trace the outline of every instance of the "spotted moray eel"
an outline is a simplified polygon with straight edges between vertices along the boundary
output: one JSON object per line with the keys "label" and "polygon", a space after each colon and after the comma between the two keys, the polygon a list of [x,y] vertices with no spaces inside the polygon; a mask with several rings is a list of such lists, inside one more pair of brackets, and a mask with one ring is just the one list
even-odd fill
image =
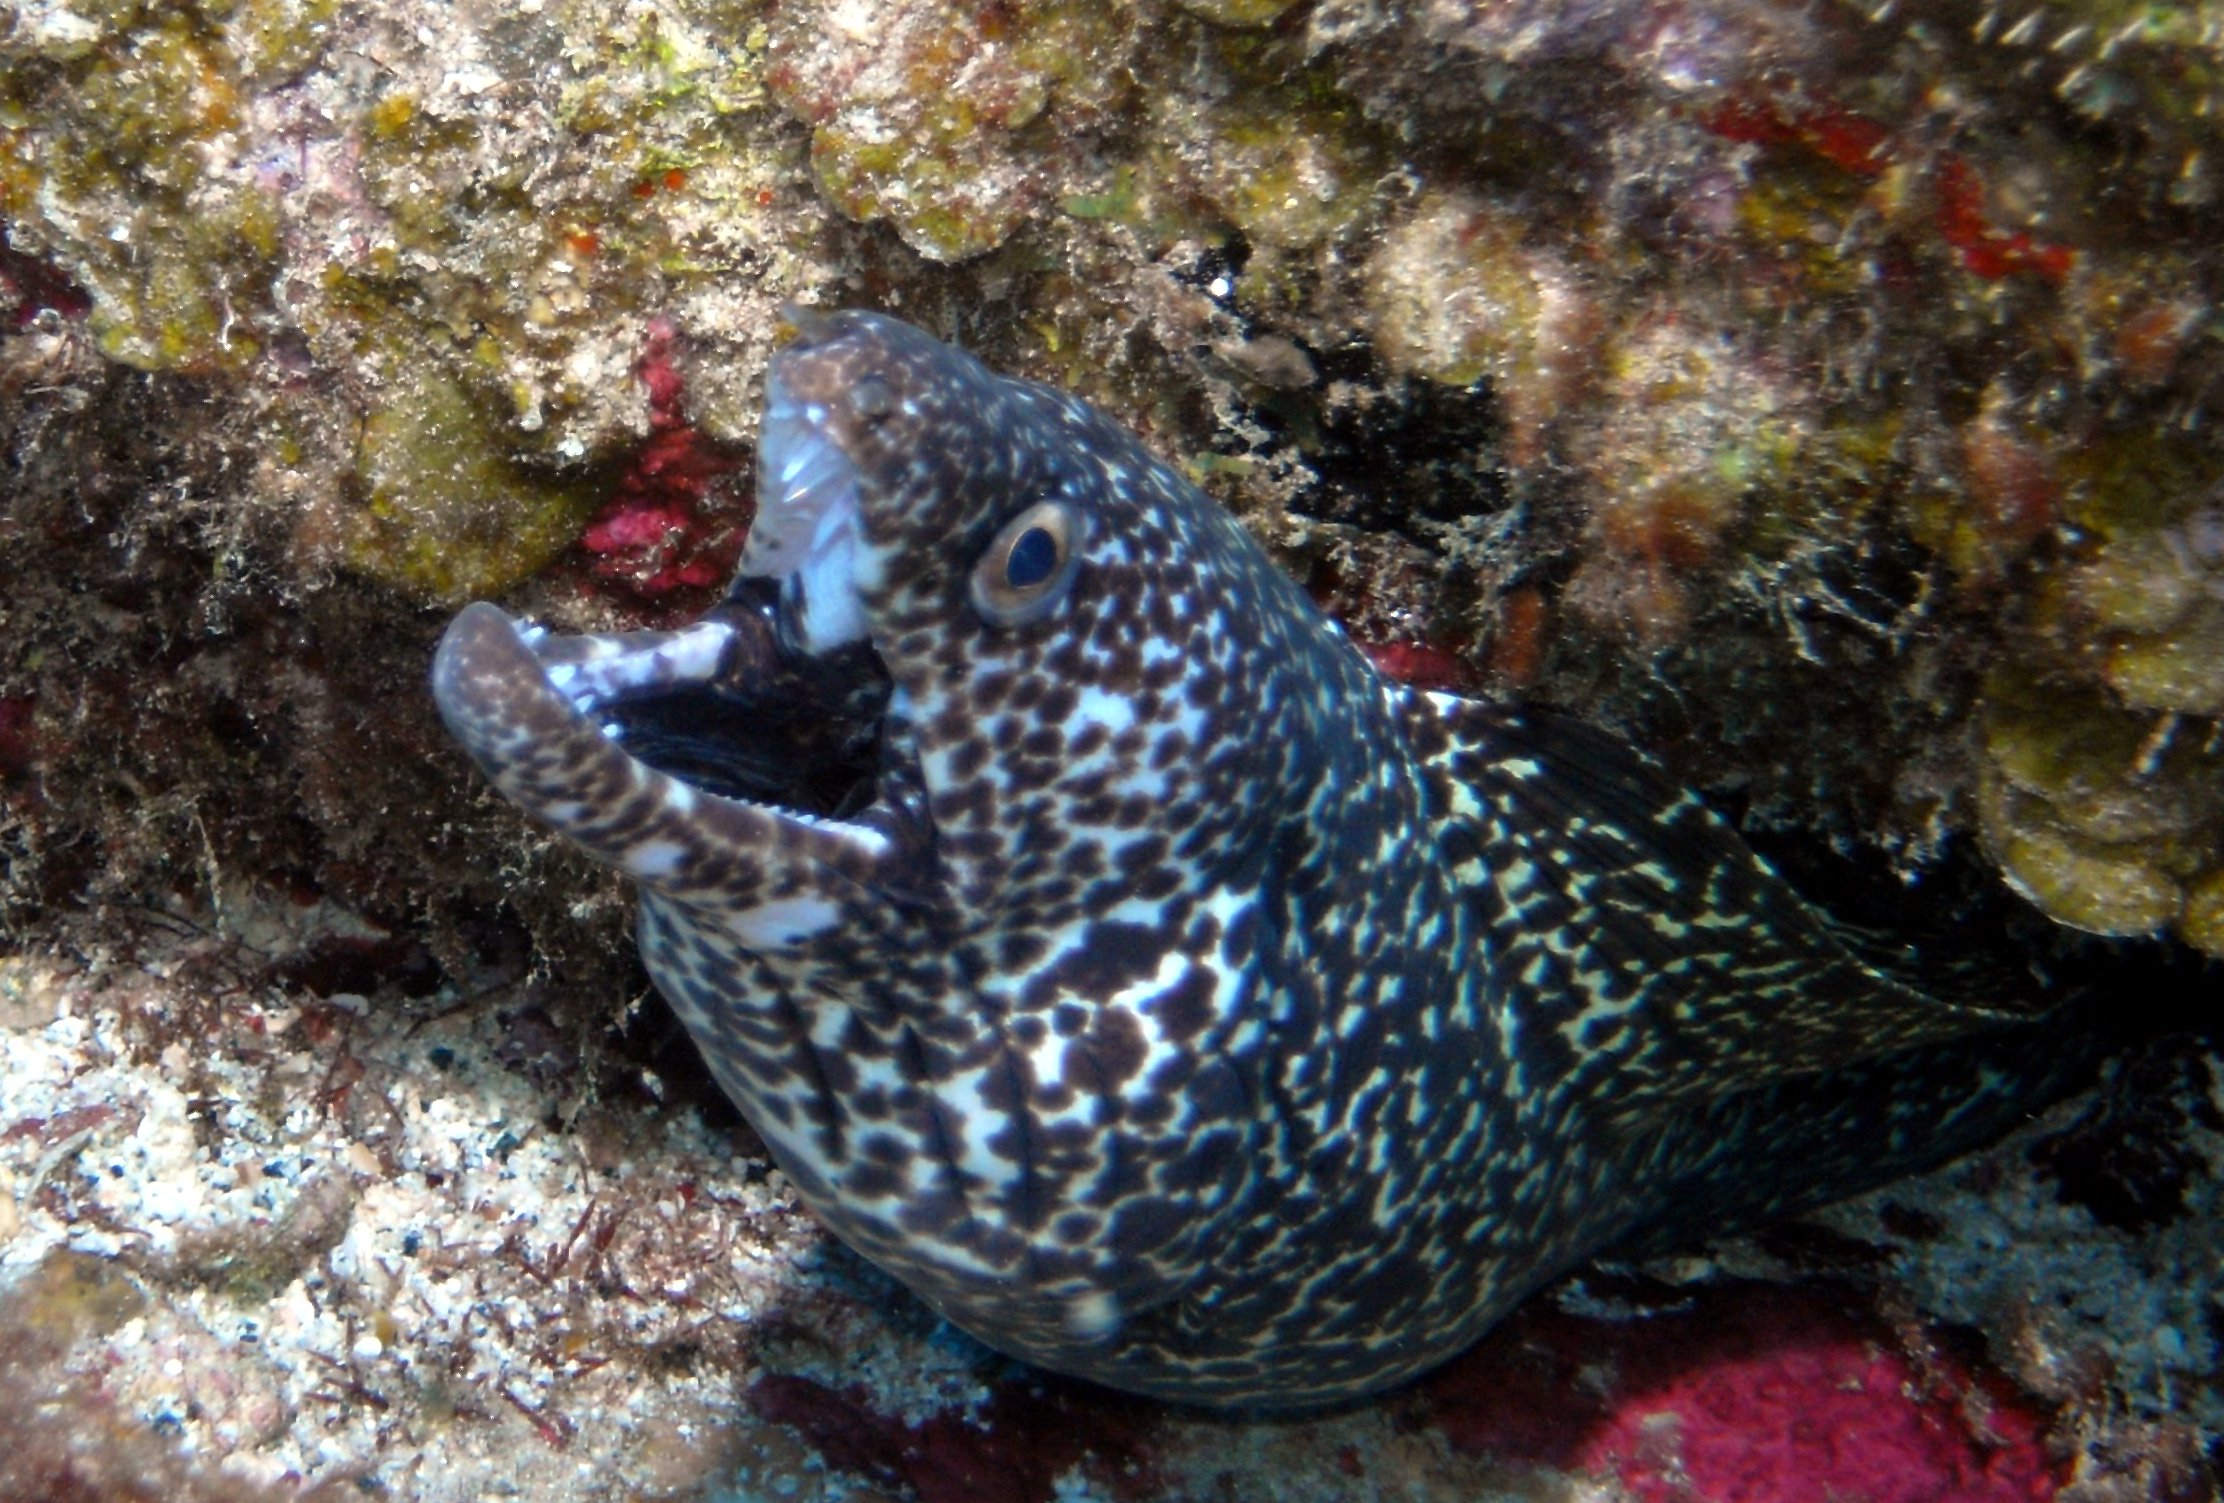
{"label": "spotted moray eel", "polygon": [[1004,376],[893,318],[809,313],[769,370],[756,521],[731,598],[686,630],[582,637],[545,634],[482,602],[458,615],[437,652],[433,689],[448,728],[509,800],[640,886],[639,945],[650,974],[802,1197],[838,1235],[982,1341],[1046,1367],[1170,1399],[1225,1406],[1297,1407],[1379,1391],[1455,1354],[1539,1284],[1601,1250],[1655,1248],[1838,1197],[1973,1145],[2059,1086],[2064,1072],[2027,1000],[1946,1001],[1896,978],[1891,960],[1804,905],[1709,809],[1612,738],[1561,718],[1387,683],[1228,515],[1101,413],[1067,393]]}

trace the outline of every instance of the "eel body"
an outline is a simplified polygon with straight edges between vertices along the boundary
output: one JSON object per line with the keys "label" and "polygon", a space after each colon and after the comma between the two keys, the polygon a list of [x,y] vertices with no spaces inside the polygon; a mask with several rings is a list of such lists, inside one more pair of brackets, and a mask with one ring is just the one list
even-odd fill
{"label": "eel body", "polygon": [[1387,683],[1225,512],[1109,420],[1072,395],[1008,377],[887,316],[798,313],[799,334],[773,361],[759,455],[759,515],[729,600],[684,631],[553,636],[478,603],[450,625],[432,679],[446,725],[505,796],[640,886],[639,943],[649,972],[802,1196],[836,1233],[988,1344],[1051,1368],[1178,1401],[1282,1408],[1344,1399],[1390,1386],[1459,1351],[1533,1288],[1591,1254],[1737,1226],[1861,1189],[1994,1135],[2062,1081],[2061,1056],[2018,997],[1975,1004],[1918,991],[1798,899],[1717,816],[1615,740],[1566,720]]}

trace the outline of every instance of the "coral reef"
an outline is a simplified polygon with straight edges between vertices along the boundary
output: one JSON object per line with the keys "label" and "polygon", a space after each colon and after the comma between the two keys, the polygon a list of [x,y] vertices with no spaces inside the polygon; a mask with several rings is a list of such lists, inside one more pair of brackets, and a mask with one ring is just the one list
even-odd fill
{"label": "coral reef", "polygon": [[[610,1012],[643,988],[624,946],[626,899],[477,794],[432,724],[421,675],[445,602],[477,592],[575,627],[681,616],[713,591],[740,531],[760,375],[785,300],[884,306],[1107,405],[1226,500],[1389,671],[1429,684],[1525,694],[1619,726],[1762,833],[1873,857],[1950,925],[1962,910],[1942,852],[2078,931],[2224,951],[2223,189],[2224,6],[2048,0],[2017,10],[1715,0],[1189,0],[1104,8],[1058,0],[546,0],[494,9],[403,0],[27,0],[0,6],[0,694],[1,1136],[0,1263],[11,1290],[105,1256],[142,1308],[11,1343],[3,1383],[87,1395],[89,1461],[32,1407],[5,1417],[40,1487],[233,1496],[282,1476],[478,1479],[483,1458],[529,1456],[553,1498],[614,1446],[634,1497],[684,1496],[742,1464],[807,1496],[930,1485],[897,1464],[932,1425],[1030,1425],[991,1359],[948,1351],[768,1199],[719,1202],[754,1173],[747,1140],[697,1139],[678,1103],[720,1109],[675,1053],[605,1037]],[[2197,1495],[2214,1371],[2214,1131],[2191,1106],[2154,1121],[2124,1106],[2060,1120],[2037,1173],[2010,1153],[1847,1215],[1895,1334],[1908,1309],[1984,1331],[1987,1356],[2045,1409],[2046,1474],[2075,1499]],[[1278,1466],[1324,1498],[1588,1486],[1452,1447],[1417,1397],[1304,1430],[1131,1422],[1045,1399],[1040,1424],[1113,1436],[1028,1452],[1024,1487],[1209,1496]],[[395,1114],[413,1072],[466,1095],[456,1164],[524,1255],[502,1324],[425,1324],[403,1221],[467,1228],[475,1207],[389,1159],[429,1118]],[[635,1339],[598,1312],[656,1226],[777,1247],[731,1333]],[[300,1368],[194,1415],[145,1373],[216,1373],[242,1353],[227,1301],[289,1289],[316,1273]],[[584,1176],[546,1203],[504,1200],[508,1159],[620,1140],[649,1188],[605,1247]],[[121,1255],[168,1221],[131,1196],[155,1164],[185,1174],[194,1133],[241,1178],[212,1205],[260,1228]],[[876,1437],[842,1473],[818,1433],[741,1402],[765,1376],[808,1381]],[[1973,1384],[1893,1431],[1965,1443]],[[113,1096],[34,1103],[56,1052]],[[1859,1340],[1921,1375],[1929,1358],[1856,1312]],[[543,1341],[506,1394],[472,1361]],[[630,1432],[597,1411],[636,1392],[671,1396]],[[2199,1098],[2190,1066],[2114,1092]],[[840,1354],[869,1347],[881,1367],[858,1400]],[[170,1464],[249,1454],[217,1482]],[[292,904],[316,936],[263,933]],[[173,1043],[200,1075],[162,1086]],[[129,1392],[89,1360],[124,1353]]]}
{"label": "coral reef", "polygon": [[[2197,28],[2047,6],[2012,28],[1972,10],[1959,34],[1744,6],[1660,7],[1436,7],[1423,16],[1337,4],[1315,9],[1310,34],[1372,114],[1489,164],[1464,183],[1418,154],[1425,191],[1396,211],[1370,269],[1375,351],[1395,373],[1488,394],[1506,427],[1495,456],[1530,525],[1562,541],[1509,567],[1501,534],[1445,561],[1484,578],[1469,630],[1487,639],[1494,592],[1541,583],[1553,642],[1543,692],[1602,704],[1664,737],[1762,748],[1736,774],[1756,803],[1922,860],[1943,830],[1976,828],[2014,886],[2059,921],[2106,935],[2174,933],[2213,952],[2223,770],[2215,729],[2213,513],[2224,464],[2202,412],[2216,390],[2211,203],[2191,111],[2136,108],[2169,56],[2200,69]],[[1786,745],[1754,674],[1801,698],[1866,681],[1898,765],[1862,770],[1825,745]],[[1507,161],[1510,137],[1575,191]]]}
{"label": "coral reef", "polygon": [[234,303],[235,291],[268,283],[276,267],[280,227],[272,196],[247,172],[210,160],[208,142],[238,139],[253,89],[300,60],[296,36],[318,25],[303,9],[282,3],[251,11],[231,38],[214,39],[191,13],[128,5],[90,16],[61,5],[18,11],[0,103],[10,127],[0,134],[0,217],[15,223],[61,217],[68,224],[73,275],[91,297],[90,315],[103,354],[135,366],[166,369],[246,365],[262,352],[270,326],[266,297]]}
{"label": "coral reef", "polygon": [[1135,16],[1125,8],[1079,5],[1063,0],[1017,0],[985,8],[951,3],[781,8],[769,29],[767,86],[811,128],[810,165],[819,189],[838,210],[857,220],[887,219],[915,250],[937,260],[958,260],[994,249],[1039,208],[1061,178],[1064,164],[1122,100],[1135,32]]}
{"label": "coral reef", "polygon": [[[313,577],[343,567],[427,600],[515,589],[581,542],[621,607],[707,580],[731,547],[714,446],[742,435],[777,299],[849,285],[1020,316],[984,333],[1012,363],[1071,378],[1193,446],[1221,487],[1298,565],[1367,551],[1354,535],[1415,472],[1340,466],[1330,434],[1427,410],[1479,435],[1430,467],[1464,472],[1473,500],[1361,593],[1419,616],[1384,639],[1488,669],[1511,592],[1523,590],[1519,683],[1672,740],[1768,746],[1742,769],[1763,805],[1922,862],[1944,830],[1978,829],[2015,884],[2067,924],[2216,944],[2222,814],[2192,809],[2135,759],[2105,775],[2175,837],[2159,860],[2084,826],[2006,741],[2022,734],[2109,740],[2124,726],[2177,748],[2184,779],[2216,781],[2203,724],[2224,709],[2213,497],[2224,470],[2199,411],[2216,375],[2204,111],[2166,81],[2210,58],[2200,24],[2059,5],[2012,27],[1971,8],[1953,32],[1835,9],[1795,18],[1773,7],[1216,5],[1134,14],[1058,4],[678,5],[648,16],[578,0],[479,29],[324,6],[33,8],[12,34],[0,200],[17,267],[82,290],[95,350],[143,367],[215,376],[271,436],[238,506],[294,521],[282,568]],[[1799,695],[1803,669],[1860,679],[1905,755],[1894,769],[1839,765],[1841,738],[1795,747],[1714,670],[1736,658]],[[629,369],[663,321],[693,348],[696,415],[657,414]],[[2051,731],[2016,713],[2017,685],[2061,686]],[[920,261],[832,216],[890,224]],[[1887,554],[1904,591],[1852,579]]]}

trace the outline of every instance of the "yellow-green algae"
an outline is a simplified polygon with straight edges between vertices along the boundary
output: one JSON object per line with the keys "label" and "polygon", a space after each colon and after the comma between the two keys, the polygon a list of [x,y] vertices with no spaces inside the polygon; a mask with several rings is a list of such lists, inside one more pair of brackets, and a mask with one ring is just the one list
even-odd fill
{"label": "yellow-green algae", "polygon": [[887,220],[912,248],[933,260],[960,261],[998,247],[1037,205],[1056,195],[1061,160],[1124,99],[1136,17],[1128,7],[1079,4],[1071,0],[1018,0],[989,10],[951,3],[915,3],[870,25],[806,7],[789,7],[773,23],[771,86],[789,107],[813,125],[809,160],[820,190],[840,212],[858,221]]}
{"label": "yellow-green algae", "polygon": [[1209,21],[1232,27],[1257,27],[1271,24],[1292,8],[1297,0],[1177,0],[1182,8]]}
{"label": "yellow-green algae", "polygon": [[141,1289],[115,1259],[59,1247],[42,1258],[8,1292],[5,1300],[11,1334],[70,1341],[113,1331],[144,1312],[149,1302]]}
{"label": "yellow-green algae", "polygon": [[488,420],[486,405],[466,384],[445,372],[436,360],[420,357],[395,361],[396,372],[363,426],[359,466],[366,497],[344,520],[344,557],[354,568],[426,598],[457,603],[499,593],[536,573],[577,536],[593,509],[594,493],[580,478],[566,480],[532,472],[505,453],[502,426]]}
{"label": "yellow-green algae", "polygon": [[2065,510],[2097,540],[2067,573],[2073,631],[2088,624],[2102,633],[2101,678],[2127,706],[2205,716],[2224,715],[2224,509],[2224,458],[2202,450],[2186,439],[2126,433],[2091,444],[2065,462],[2073,481]]}
{"label": "yellow-green algae", "polygon": [[0,219],[36,227],[32,238],[92,295],[92,326],[104,355],[144,369],[200,369],[241,366],[260,352],[269,322],[268,287],[279,246],[279,217],[272,190],[238,154],[248,90],[272,70],[300,66],[314,54],[319,24],[331,7],[292,0],[250,0],[236,5],[93,5],[51,9],[0,44]]}
{"label": "yellow-green algae", "polygon": [[[2029,630],[2014,641],[2015,656],[1988,678],[1979,705],[1983,753],[1978,811],[1984,836],[2009,878],[2059,921],[2107,935],[2170,932],[2212,954],[2224,954],[2224,918],[2218,907],[2224,876],[2224,757],[2212,730],[2224,707],[2224,517],[2215,508],[2224,462],[2189,435],[2128,427],[2096,436],[2060,455],[2061,513],[2076,541],[2061,561],[2039,571],[2022,589]],[[1974,567],[1957,548],[1948,550],[1959,568]]]}
{"label": "yellow-green algae", "polygon": [[[675,6],[642,16],[581,2],[519,24],[499,77],[461,94],[390,89],[369,102],[361,117],[362,178],[391,238],[363,259],[360,275],[330,276],[303,323],[319,346],[380,373],[357,453],[361,504],[344,512],[337,529],[348,565],[423,597],[450,601],[498,593],[534,575],[575,538],[597,504],[596,469],[612,421],[638,424],[641,398],[632,376],[649,315],[693,287],[712,285],[734,258],[765,259],[759,202],[794,165],[793,152],[755,137],[768,116],[755,5]],[[479,94],[495,90],[520,103],[500,115],[486,112]]]}
{"label": "yellow-green algae", "polygon": [[[810,159],[817,186],[835,208],[856,221],[885,220],[917,253],[939,262],[971,259],[1001,246],[1042,208],[1055,203],[1076,217],[1118,219],[1161,239],[1237,228],[1256,248],[1308,252],[1365,224],[1395,157],[1385,133],[1336,87],[1328,67],[1306,57],[1301,40],[1224,30],[1169,13],[1145,39],[1132,9],[1024,0],[983,13],[975,7],[923,0],[882,17],[886,25],[861,29],[840,10],[786,9],[773,22],[769,87],[812,130]],[[1247,27],[1288,6],[1214,6],[1213,21]],[[1198,86],[1198,69],[1210,69],[1212,83]]]}
{"label": "yellow-green algae", "polygon": [[2180,935],[2187,943],[2211,956],[2224,956],[2224,865],[2188,883],[2179,929]]}
{"label": "yellow-green algae", "polygon": [[2224,715],[2224,602],[2206,599],[2156,634],[2129,636],[2108,648],[2104,679],[2127,706],[2210,717]]}
{"label": "yellow-green algae", "polygon": [[[1149,171],[1172,189],[1201,197],[1270,261],[1276,255],[1295,259],[1350,237],[1373,219],[1384,180],[1397,158],[1385,136],[1335,84],[1327,69],[1305,58],[1293,41],[1247,34],[1207,34],[1200,49],[1217,63],[1224,85],[1199,98],[1180,90],[1156,89],[1148,101],[1155,138],[1146,156]],[[1268,301],[1288,301],[1269,292]]]}
{"label": "yellow-green algae", "polygon": [[[209,0],[187,5],[111,4],[48,7],[0,40],[0,207],[18,245],[46,256],[92,294],[91,326],[105,355],[141,368],[248,371],[291,327],[312,360],[354,374],[360,438],[353,476],[322,475],[308,529],[356,569],[435,599],[502,588],[545,564],[584,515],[578,486],[542,477],[574,472],[639,431],[645,409],[630,374],[648,314],[744,265],[763,271],[790,253],[763,226],[762,204],[801,166],[793,142],[778,138],[762,80],[764,6],[743,0],[700,0],[642,13],[598,0],[567,0],[475,32],[475,55],[385,46],[380,68],[332,75],[359,91],[356,117],[333,121],[315,162],[281,130],[275,145],[248,122],[255,103],[317,64],[333,28],[349,19],[332,0]],[[288,387],[268,420],[285,430],[319,398]],[[326,89],[317,108],[329,111],[351,96]]]}
{"label": "yellow-green algae", "polygon": [[[2059,921],[2099,934],[2155,934],[2176,925],[2192,891],[2210,892],[2224,861],[2215,833],[2224,808],[2224,764],[2198,731],[2182,735],[2173,717],[2125,710],[2097,690],[2002,668],[1986,682],[1980,725],[1984,758],[1979,811],[1987,843],[2010,880]],[[2215,940],[2212,922],[2185,936],[2196,943]]]}
{"label": "yellow-green algae", "polygon": [[[630,329],[635,342],[648,314],[744,265],[763,266],[783,249],[767,243],[761,204],[796,166],[792,149],[768,138],[769,101],[762,84],[760,7],[748,4],[677,5],[641,15],[578,0],[512,25],[507,46],[470,85],[428,94],[390,88],[366,106],[360,127],[362,179],[389,238],[366,266],[394,310],[480,347],[478,359],[497,365],[516,426],[572,458],[580,457],[574,415],[607,411],[629,352],[609,346],[612,335]],[[607,416],[588,426],[606,438]]]}

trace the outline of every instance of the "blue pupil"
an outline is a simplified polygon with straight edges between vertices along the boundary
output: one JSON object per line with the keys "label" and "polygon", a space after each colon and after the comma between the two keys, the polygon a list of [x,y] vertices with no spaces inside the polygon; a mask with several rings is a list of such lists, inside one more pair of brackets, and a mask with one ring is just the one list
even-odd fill
{"label": "blue pupil", "polygon": [[1039,526],[1027,529],[1014,541],[1006,556],[1005,571],[1007,586],[1016,589],[1030,588],[1048,579],[1057,567],[1059,550],[1056,541],[1048,529]]}

